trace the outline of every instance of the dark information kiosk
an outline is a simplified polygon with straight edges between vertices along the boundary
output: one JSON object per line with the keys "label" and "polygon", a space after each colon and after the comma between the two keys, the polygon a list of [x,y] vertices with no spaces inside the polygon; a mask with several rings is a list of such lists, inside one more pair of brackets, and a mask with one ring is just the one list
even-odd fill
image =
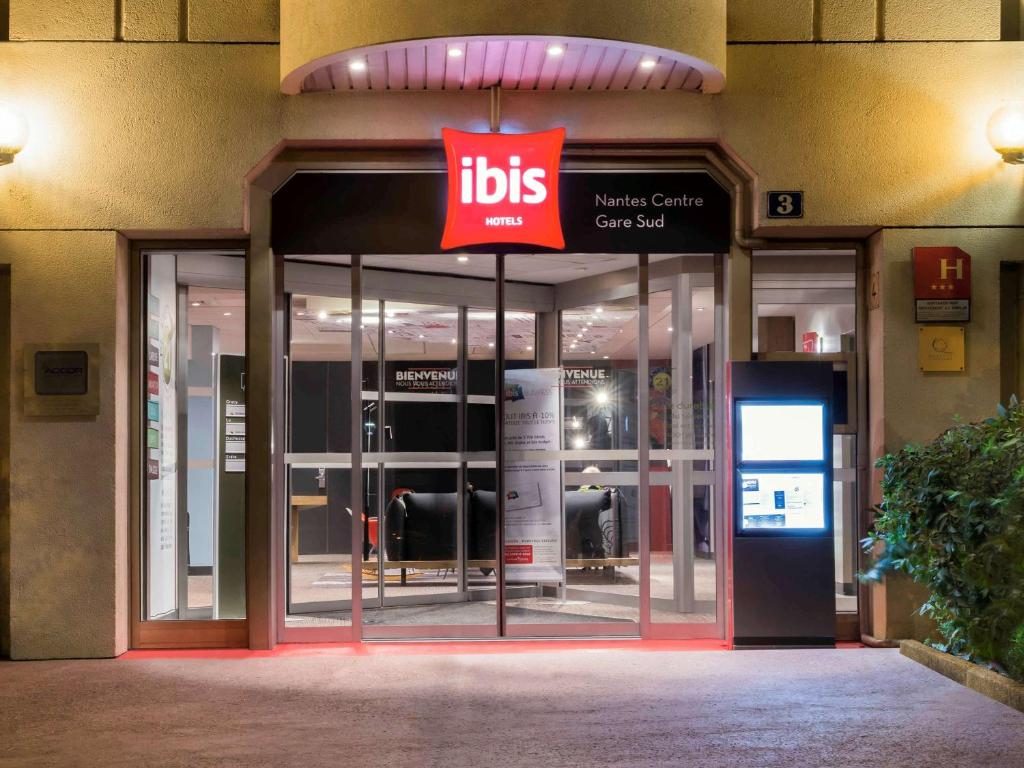
{"label": "dark information kiosk", "polygon": [[734,643],[737,647],[834,645],[835,639],[834,554],[832,514],[832,365],[824,362],[763,362],[733,362],[730,383],[732,428],[734,595]]}

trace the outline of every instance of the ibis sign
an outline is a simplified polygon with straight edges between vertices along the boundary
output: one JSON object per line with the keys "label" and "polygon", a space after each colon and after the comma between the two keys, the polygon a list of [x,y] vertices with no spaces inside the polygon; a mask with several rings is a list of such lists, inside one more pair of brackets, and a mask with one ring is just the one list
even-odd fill
{"label": "ibis sign", "polygon": [[471,133],[445,128],[442,132],[448,168],[448,206],[441,246],[444,250],[491,243],[515,243],[562,249],[565,245],[560,218],[558,187],[560,158],[565,135],[565,129],[518,135]]}

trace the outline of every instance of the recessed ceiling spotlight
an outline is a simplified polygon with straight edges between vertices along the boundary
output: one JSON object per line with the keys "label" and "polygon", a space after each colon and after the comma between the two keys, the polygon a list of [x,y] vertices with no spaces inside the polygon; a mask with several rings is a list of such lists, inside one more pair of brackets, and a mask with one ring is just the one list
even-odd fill
{"label": "recessed ceiling spotlight", "polygon": [[190,306],[196,307],[201,306],[203,302],[199,301],[192,301]]}
{"label": "recessed ceiling spotlight", "polygon": [[702,312],[704,311],[704,307],[699,307],[696,309],[700,312]]}
{"label": "recessed ceiling spotlight", "polygon": [[602,307],[596,307],[595,309],[595,313],[599,314],[603,312],[604,311]]}
{"label": "recessed ceiling spotlight", "polygon": [[573,343],[571,344],[570,345],[570,349],[576,349],[577,345],[578,344]]}
{"label": "recessed ceiling spotlight", "polygon": [[587,321],[586,324],[588,327],[593,325],[592,321]]}
{"label": "recessed ceiling spotlight", "polygon": [[388,334],[394,334],[395,331],[393,329],[389,329],[388,332]]}
{"label": "recessed ceiling spotlight", "polygon": [[350,71],[355,72],[363,72],[366,70],[367,66],[366,62],[361,59],[355,59],[349,62],[349,67]]}
{"label": "recessed ceiling spotlight", "polygon": [[533,346],[528,345],[526,348],[527,351],[533,351]]}
{"label": "recessed ceiling spotlight", "polygon": [[596,351],[592,350],[590,352],[591,355],[595,355],[596,353]]}
{"label": "recessed ceiling spotlight", "polygon": [[457,257],[457,261],[461,263],[465,263],[469,261],[469,257],[465,255],[461,255]]}
{"label": "recessed ceiling spotlight", "polygon": [[449,47],[448,52],[448,56],[452,58],[458,58],[462,56],[463,52],[461,48],[457,47]]}
{"label": "recessed ceiling spotlight", "polygon": [[610,358],[609,357],[608,355],[604,355],[603,358],[604,359],[606,360]]}
{"label": "recessed ceiling spotlight", "polygon": [[326,311],[322,310],[320,310],[317,314],[317,319],[321,321],[326,320],[328,316]]}
{"label": "recessed ceiling spotlight", "polygon": [[641,69],[648,70],[653,69],[656,65],[656,59],[646,58],[642,59],[639,65]]}
{"label": "recessed ceiling spotlight", "polygon": [[489,348],[493,348],[495,346],[494,342],[489,342],[488,345]]}
{"label": "recessed ceiling spotlight", "polygon": [[418,337],[420,339],[424,339],[425,337],[425,335],[423,334],[419,334]]}
{"label": "recessed ceiling spotlight", "polygon": [[231,316],[231,312],[225,312],[224,311],[223,316],[227,317]]}
{"label": "recessed ceiling spotlight", "polygon": [[558,44],[551,44],[547,49],[547,54],[550,56],[556,57],[560,56],[564,54],[565,50],[563,46]]}
{"label": "recessed ceiling spotlight", "polygon": [[672,332],[673,331],[673,327],[670,326],[667,328],[668,332]]}
{"label": "recessed ceiling spotlight", "polygon": [[301,317],[305,316],[305,312],[300,310],[296,312],[296,316]]}
{"label": "recessed ceiling spotlight", "polygon": [[394,318],[396,314],[392,311],[386,311],[385,315],[386,315],[387,318]]}
{"label": "recessed ceiling spotlight", "polygon": [[457,344],[457,340],[456,338],[452,338],[451,340],[451,344]]}

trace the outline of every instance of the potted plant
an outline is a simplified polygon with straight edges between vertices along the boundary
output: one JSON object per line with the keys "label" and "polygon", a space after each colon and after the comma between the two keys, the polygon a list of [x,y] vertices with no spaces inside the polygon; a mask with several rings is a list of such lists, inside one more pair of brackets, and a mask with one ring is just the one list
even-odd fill
{"label": "potted plant", "polygon": [[888,571],[904,572],[931,592],[920,611],[934,620],[940,637],[930,643],[937,649],[992,668],[1024,682],[1024,409],[1014,397],[1008,407],[999,406],[996,416],[974,424],[957,423],[927,445],[909,445],[878,460],[877,465],[884,470],[883,499],[870,536],[863,542],[866,551],[879,553],[873,567],[863,578],[879,581]]}

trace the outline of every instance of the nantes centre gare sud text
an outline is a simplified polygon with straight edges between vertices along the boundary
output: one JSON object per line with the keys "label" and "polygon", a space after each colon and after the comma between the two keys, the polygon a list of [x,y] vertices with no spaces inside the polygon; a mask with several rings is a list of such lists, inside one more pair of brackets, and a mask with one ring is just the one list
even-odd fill
{"label": "nantes centre gare sud text", "polygon": [[[602,193],[595,194],[595,208],[655,209],[703,207],[704,198],[687,195],[672,196],[657,192],[651,195],[649,199],[645,196],[614,196]],[[603,213],[596,214],[595,225],[603,229],[660,229],[665,227],[665,213],[656,214],[639,212],[631,216],[614,216]]]}

